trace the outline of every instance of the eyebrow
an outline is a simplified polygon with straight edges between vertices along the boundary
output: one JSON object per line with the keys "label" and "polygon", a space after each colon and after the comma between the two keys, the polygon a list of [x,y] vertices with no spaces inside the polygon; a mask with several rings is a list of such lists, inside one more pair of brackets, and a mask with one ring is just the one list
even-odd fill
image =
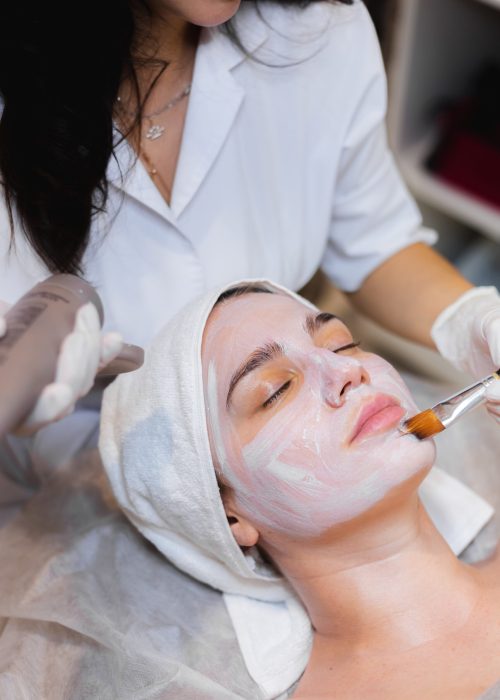
{"label": "eyebrow", "polygon": [[253,351],[244,363],[236,370],[231,379],[226,401],[226,407],[228,407],[230,402],[231,396],[236,386],[245,376],[254,371],[270,360],[284,355],[284,348],[280,343],[271,342]]}
{"label": "eyebrow", "polygon": [[322,312],[318,314],[311,314],[307,316],[304,323],[304,327],[307,332],[312,338],[318,330],[324,325],[329,322],[333,320],[338,320],[338,317],[331,313],[327,312]]}

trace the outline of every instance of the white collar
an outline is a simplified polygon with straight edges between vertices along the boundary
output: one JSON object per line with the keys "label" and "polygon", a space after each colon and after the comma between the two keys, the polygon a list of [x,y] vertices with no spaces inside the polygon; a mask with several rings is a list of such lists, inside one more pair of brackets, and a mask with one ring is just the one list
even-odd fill
{"label": "white collar", "polygon": [[[244,96],[244,91],[230,71],[248,58],[223,30],[218,28],[204,28],[201,32],[195,60],[193,79],[182,142],[172,193],[170,207],[156,188],[151,182],[148,174],[140,160],[134,164],[134,154],[128,142],[122,141],[116,149],[116,159],[111,157],[106,176],[114,187],[132,197],[174,224],[191,200],[210,169],[227,136]],[[237,14],[242,16],[237,24],[238,35],[249,56],[266,41],[269,32],[263,21],[255,17],[255,9],[245,7]]]}

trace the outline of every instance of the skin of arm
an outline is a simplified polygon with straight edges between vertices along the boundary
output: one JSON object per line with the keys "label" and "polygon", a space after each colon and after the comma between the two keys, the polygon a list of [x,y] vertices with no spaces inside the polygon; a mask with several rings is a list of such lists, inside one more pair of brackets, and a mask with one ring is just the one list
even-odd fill
{"label": "skin of arm", "polygon": [[358,291],[349,294],[349,299],[357,310],[379,323],[387,329],[411,340],[432,348],[436,348],[429,333],[433,323],[439,314],[465,292],[474,286],[462,276],[458,270],[441,255],[422,243],[416,243],[394,254],[371,273]]}

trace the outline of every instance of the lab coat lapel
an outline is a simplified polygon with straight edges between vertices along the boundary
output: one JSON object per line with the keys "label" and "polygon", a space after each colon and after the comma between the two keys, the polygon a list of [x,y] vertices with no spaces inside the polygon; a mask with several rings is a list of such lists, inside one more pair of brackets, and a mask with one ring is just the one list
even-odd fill
{"label": "lab coat lapel", "polygon": [[[180,216],[195,194],[213,165],[227,137],[244,97],[244,90],[233,77],[231,70],[246,57],[219,29],[208,29],[202,31],[196,57],[192,88],[187,112],[181,149],[173,188],[171,205],[175,216]],[[252,33],[251,44],[245,43],[247,50],[252,51],[265,40],[267,32],[261,31]]]}
{"label": "lab coat lapel", "polygon": [[115,129],[115,138],[119,142],[115,150],[116,157],[111,157],[107,170],[107,177],[112,187],[121,190],[172,223],[175,218],[171,209],[157,188],[152,182],[142,162],[136,155],[126,140],[122,140],[119,132]]}

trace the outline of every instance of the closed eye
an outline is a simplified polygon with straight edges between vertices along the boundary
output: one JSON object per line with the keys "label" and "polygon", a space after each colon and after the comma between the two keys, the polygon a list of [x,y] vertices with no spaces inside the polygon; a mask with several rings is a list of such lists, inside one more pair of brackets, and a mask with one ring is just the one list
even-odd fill
{"label": "closed eye", "polygon": [[332,352],[336,353],[351,349],[360,346],[360,341],[355,341],[357,342],[352,342],[348,344],[342,346],[338,348],[333,349]]}
{"label": "closed eye", "polygon": [[287,391],[291,384],[291,380],[289,380],[286,382],[262,404],[262,408],[266,408],[276,401],[281,395]]}

